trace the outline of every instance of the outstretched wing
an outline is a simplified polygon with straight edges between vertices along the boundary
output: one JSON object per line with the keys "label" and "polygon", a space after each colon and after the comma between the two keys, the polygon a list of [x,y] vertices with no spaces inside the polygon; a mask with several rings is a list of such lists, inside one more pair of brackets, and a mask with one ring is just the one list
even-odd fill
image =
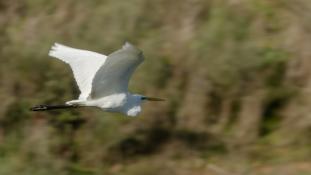
{"label": "outstretched wing", "polygon": [[91,97],[95,99],[114,94],[127,92],[129,79],[136,68],[144,59],[142,52],[137,48],[131,44],[127,42],[122,48],[114,52],[108,56],[106,62],[100,68],[97,72],[95,76],[92,84],[92,88]]}
{"label": "outstretched wing", "polygon": [[92,87],[92,82],[95,75],[99,68],[103,65],[105,61],[107,56],[94,52],[90,51],[77,49],[66,46],[56,43],[54,45],[49,52],[49,55],[53,57],[57,58],[69,64],[73,72],[76,81],[81,93],[79,97],[79,99],[84,100],[88,98],[90,94]]}

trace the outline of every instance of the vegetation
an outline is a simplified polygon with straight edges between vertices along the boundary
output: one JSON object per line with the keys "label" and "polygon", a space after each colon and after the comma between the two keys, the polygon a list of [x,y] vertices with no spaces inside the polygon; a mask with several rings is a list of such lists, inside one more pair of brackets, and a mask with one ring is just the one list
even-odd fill
{"label": "vegetation", "polygon": [[[256,175],[293,174],[311,174],[311,123],[310,114],[311,64],[310,60],[311,50],[311,2],[307,0],[281,0],[277,1],[265,0],[186,0],[182,1],[172,0],[149,1],[145,0],[120,1],[106,0],[81,1],[71,0],[63,1],[25,0],[0,0],[0,98],[2,103],[0,107],[0,175],[88,175],[111,174],[147,175],[190,174],[252,174]],[[55,104],[76,98],[79,92],[68,66],[57,60],[49,58],[47,54],[51,46],[55,42],[108,54],[119,48],[127,39],[143,50],[146,60],[137,70],[130,84],[130,89],[134,92],[166,98],[166,103],[145,103],[143,113],[137,118],[125,117],[119,114],[105,113],[96,109],[79,109],[33,113],[28,110],[33,104]]]}

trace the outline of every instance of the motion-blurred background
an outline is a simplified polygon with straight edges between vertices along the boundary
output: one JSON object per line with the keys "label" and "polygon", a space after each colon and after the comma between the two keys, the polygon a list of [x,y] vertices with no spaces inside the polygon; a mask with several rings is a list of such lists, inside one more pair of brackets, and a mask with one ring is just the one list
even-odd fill
{"label": "motion-blurred background", "polygon": [[[80,1],[72,0],[57,0],[53,1],[39,0],[0,0],[0,175],[9,175],[175,175],[304,175],[311,174],[311,1],[307,0],[136,0],[127,1],[105,0]],[[133,92],[166,98],[167,102],[145,103],[143,112],[139,117],[133,118],[117,114],[106,113],[96,109],[78,109],[66,111],[30,112],[29,108],[36,104],[57,104],[77,97],[79,92],[71,73],[69,66],[48,56],[48,51],[54,42],[107,54],[120,48],[127,39],[144,51],[146,60],[136,71],[129,87]]]}

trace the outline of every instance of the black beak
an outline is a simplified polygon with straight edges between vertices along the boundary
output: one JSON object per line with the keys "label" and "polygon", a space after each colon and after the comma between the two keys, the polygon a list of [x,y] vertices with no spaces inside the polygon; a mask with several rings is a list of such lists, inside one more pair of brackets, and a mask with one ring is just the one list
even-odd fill
{"label": "black beak", "polygon": [[152,97],[142,97],[142,100],[155,101],[166,101],[164,99]]}

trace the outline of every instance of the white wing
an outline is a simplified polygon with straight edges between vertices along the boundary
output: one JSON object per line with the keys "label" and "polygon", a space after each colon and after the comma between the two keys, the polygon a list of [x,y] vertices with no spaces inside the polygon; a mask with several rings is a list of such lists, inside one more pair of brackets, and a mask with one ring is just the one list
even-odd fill
{"label": "white wing", "polygon": [[78,99],[85,100],[89,97],[92,87],[92,82],[95,75],[99,68],[103,65],[105,61],[107,56],[94,52],[90,51],[77,49],[66,46],[56,43],[55,44],[51,49],[49,52],[49,56],[51,56],[59,59],[69,64],[73,72],[76,81],[81,93]]}
{"label": "white wing", "polygon": [[107,61],[100,68],[96,73],[92,84],[92,88],[91,97],[94,99],[103,97],[114,94],[121,93],[126,93],[128,89],[128,83],[130,78],[132,74],[136,68],[144,59],[142,52],[134,46],[128,43],[126,43],[122,48],[114,52],[107,57]]}

